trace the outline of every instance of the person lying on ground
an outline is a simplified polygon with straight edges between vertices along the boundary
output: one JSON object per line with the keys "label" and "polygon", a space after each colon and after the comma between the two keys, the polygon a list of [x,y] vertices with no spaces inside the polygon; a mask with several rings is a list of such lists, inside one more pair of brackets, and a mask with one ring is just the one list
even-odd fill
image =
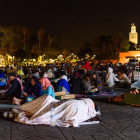
{"label": "person lying on ground", "polygon": [[32,101],[22,105],[18,107],[13,108],[13,111],[17,114],[15,120],[15,121],[26,124],[32,124],[30,125],[37,124],[44,124],[51,125],[50,112],[51,108],[54,107],[55,115],[55,121],[57,126],[67,127],[71,126],[78,127],[80,123],[85,121],[94,117],[98,114],[99,115],[101,114],[100,111],[99,107],[96,105],[95,107],[95,104],[91,99],[87,98],[82,98],[79,100],[74,99],[72,100],[62,100],[60,101],[55,99],[51,96],[47,95],[44,95]]}
{"label": "person lying on ground", "polygon": [[130,91],[123,95],[119,96],[117,96],[113,97],[112,101],[114,102],[127,104],[132,105],[140,106],[140,95],[138,89],[134,88],[130,90]]}

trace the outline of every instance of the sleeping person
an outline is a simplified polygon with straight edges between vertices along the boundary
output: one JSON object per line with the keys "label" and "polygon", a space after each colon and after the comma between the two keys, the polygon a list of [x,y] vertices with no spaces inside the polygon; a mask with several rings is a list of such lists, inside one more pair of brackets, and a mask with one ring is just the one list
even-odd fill
{"label": "sleeping person", "polygon": [[[50,112],[50,111],[53,106],[55,113],[55,121],[57,126],[67,127],[72,126],[77,127],[82,123],[85,121],[94,117],[100,113],[99,107],[98,106],[98,111],[95,107],[95,106],[94,102],[91,99],[87,98],[82,98],[78,100],[74,99],[70,100],[64,100],[60,101],[53,98],[52,96],[48,95],[42,95],[42,96],[32,101],[22,105],[18,107],[13,108],[13,111],[17,114],[15,120],[15,121],[26,124],[32,124],[30,125],[36,124],[34,125],[41,124],[51,125]],[[92,124],[96,122],[90,122]]]}

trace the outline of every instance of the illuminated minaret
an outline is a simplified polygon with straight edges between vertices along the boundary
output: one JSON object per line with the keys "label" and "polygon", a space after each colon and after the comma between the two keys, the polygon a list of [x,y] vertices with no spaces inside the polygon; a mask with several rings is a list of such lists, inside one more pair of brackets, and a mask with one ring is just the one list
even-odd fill
{"label": "illuminated minaret", "polygon": [[132,25],[131,28],[131,32],[129,34],[129,41],[134,42],[132,43],[138,44],[138,33],[136,31],[136,26],[134,26],[134,22],[133,24],[130,25]]}

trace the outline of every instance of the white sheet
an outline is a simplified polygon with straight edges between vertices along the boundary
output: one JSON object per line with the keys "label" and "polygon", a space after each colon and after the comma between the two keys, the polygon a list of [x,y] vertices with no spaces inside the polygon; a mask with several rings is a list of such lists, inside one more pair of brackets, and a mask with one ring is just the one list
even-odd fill
{"label": "white sheet", "polygon": [[[18,107],[13,108],[13,111],[17,114],[17,118],[16,116],[15,121],[22,123],[29,124],[45,124],[49,125],[50,123],[50,110],[53,105],[55,112],[56,125],[59,126],[67,127],[72,126],[77,127],[81,124],[80,123],[89,119],[96,116],[96,112],[95,110],[94,103],[91,99],[87,98],[81,98],[81,100],[76,100],[74,99],[66,101],[62,101],[56,100],[52,97],[47,95],[44,95],[28,103],[22,105]],[[25,114],[30,114],[30,117],[29,117]],[[91,122],[92,125],[95,122]]]}

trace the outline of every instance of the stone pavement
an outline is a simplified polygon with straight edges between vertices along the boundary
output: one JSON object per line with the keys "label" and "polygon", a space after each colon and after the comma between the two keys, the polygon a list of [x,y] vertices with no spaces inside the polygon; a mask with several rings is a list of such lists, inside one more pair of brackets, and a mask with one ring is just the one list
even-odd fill
{"label": "stone pavement", "polygon": [[95,103],[100,107],[102,115],[98,118],[102,121],[98,124],[91,125],[87,125],[76,128],[71,127],[67,128],[57,127],[53,127],[42,125],[34,126],[26,125],[14,122],[12,121],[14,120],[6,120],[1,117],[0,118],[0,140],[140,140],[140,107],[135,107],[123,105],[115,104],[103,101],[96,100]]}

